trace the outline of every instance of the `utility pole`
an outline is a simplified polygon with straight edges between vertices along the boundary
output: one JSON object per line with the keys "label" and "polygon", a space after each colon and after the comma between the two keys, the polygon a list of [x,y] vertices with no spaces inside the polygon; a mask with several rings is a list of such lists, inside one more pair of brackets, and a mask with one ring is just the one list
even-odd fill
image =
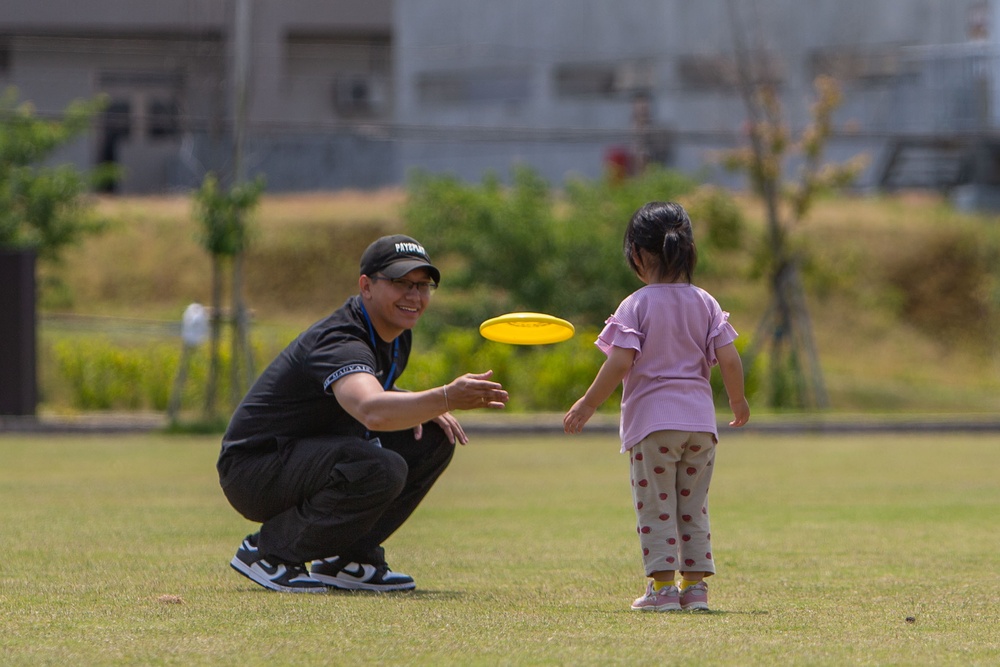
{"label": "utility pole", "polygon": [[[236,0],[234,26],[234,112],[233,181],[231,185],[231,192],[243,186],[246,181],[246,163],[245,152],[248,94],[252,51],[251,47],[253,0]],[[232,299],[231,314],[233,331],[231,353],[231,403],[235,406],[249,387],[254,374],[252,351],[249,344],[249,326],[246,307],[243,296],[243,284],[245,249],[241,248],[232,258]],[[239,212],[238,224],[242,227],[247,223]]]}
{"label": "utility pole", "polygon": [[233,127],[234,149],[233,160],[234,164],[233,179],[233,186],[243,184],[246,176],[244,150],[246,127],[247,104],[251,51],[252,11],[252,0],[236,0],[234,21],[233,78],[234,102],[233,106],[234,122]]}

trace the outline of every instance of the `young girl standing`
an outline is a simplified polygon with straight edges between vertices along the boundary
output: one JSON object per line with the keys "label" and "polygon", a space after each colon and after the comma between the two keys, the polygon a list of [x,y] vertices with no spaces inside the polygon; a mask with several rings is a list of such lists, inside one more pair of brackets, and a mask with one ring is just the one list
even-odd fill
{"label": "young girl standing", "polygon": [[597,339],[597,346],[608,356],[588,390],[564,416],[565,433],[579,433],[598,407],[624,382],[621,410],[621,451],[630,453],[632,491],[645,572],[649,579],[645,592],[631,604],[633,610],[708,610],[708,589],[704,579],[716,572],[711,548],[707,498],[715,455],[717,431],[709,368],[718,362],[734,417],[729,426],[740,427],[748,422],[751,413],[745,395],[742,363],[733,343],[737,335],[717,301],[705,291],[690,284],[697,257],[690,218],[681,205],[670,202],[648,202],[630,220],[624,239],[625,260],[645,285],[622,302]]}

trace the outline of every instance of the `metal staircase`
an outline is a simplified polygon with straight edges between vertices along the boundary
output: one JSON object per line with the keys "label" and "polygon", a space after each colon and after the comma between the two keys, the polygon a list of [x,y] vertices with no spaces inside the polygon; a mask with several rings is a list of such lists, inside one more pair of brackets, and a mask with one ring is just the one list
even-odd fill
{"label": "metal staircase", "polygon": [[924,136],[898,136],[890,139],[886,147],[884,157],[877,173],[878,182],[881,189],[887,191],[906,189],[932,189],[946,192],[957,186],[972,181],[975,164],[975,156],[978,140],[966,137]]}

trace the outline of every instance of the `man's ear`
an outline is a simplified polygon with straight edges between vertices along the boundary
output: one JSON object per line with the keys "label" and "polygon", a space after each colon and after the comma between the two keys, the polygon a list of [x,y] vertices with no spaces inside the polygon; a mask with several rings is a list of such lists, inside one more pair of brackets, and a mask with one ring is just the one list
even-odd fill
{"label": "man's ear", "polygon": [[361,275],[359,278],[359,294],[366,299],[370,299],[372,296],[371,291],[373,282],[367,275]]}

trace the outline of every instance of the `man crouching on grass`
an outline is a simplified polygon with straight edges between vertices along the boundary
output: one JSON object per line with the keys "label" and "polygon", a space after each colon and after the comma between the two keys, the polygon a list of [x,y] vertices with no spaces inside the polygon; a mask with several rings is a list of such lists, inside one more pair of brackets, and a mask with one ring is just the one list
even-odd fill
{"label": "man crouching on grass", "polygon": [[230,564],[236,571],[267,589],[288,592],[321,592],[331,588],[390,591],[414,589],[412,577],[389,569],[381,545],[409,517],[450,462],[456,444],[469,442],[452,409],[504,408],[509,394],[487,373],[462,375],[444,386],[416,392],[397,391],[395,384],[407,366],[412,344],[412,332],[441,277],[418,241],[398,234],[375,240],[361,256],[359,292],[327,317],[308,328],[266,368],[235,411],[224,436],[217,466],[223,491],[234,508],[249,520],[262,523],[259,531],[244,538]]}

